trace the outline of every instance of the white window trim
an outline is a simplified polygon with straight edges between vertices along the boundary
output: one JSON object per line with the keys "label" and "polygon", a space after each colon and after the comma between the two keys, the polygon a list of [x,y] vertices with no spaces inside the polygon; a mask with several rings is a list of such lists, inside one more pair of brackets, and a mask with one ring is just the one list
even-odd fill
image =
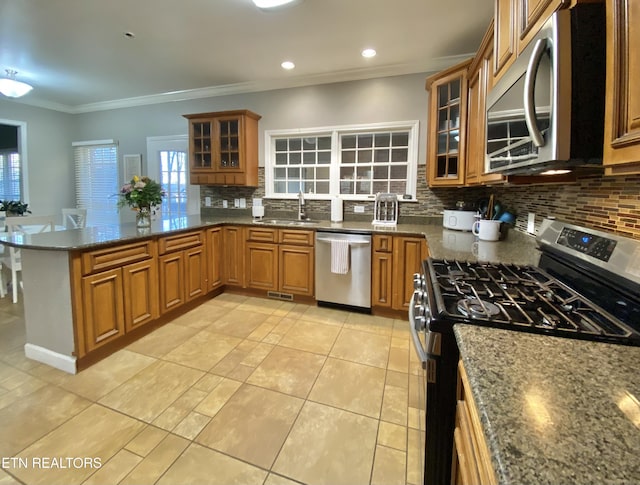
{"label": "white window trim", "polygon": [[18,135],[18,151],[20,155],[21,173],[21,198],[23,202],[30,203],[29,184],[28,155],[27,130],[27,123],[23,121],[19,121],[6,119],[0,119],[0,124],[11,125],[17,127],[19,132]]}
{"label": "white window trim", "polygon": [[[265,199],[297,199],[297,194],[273,194],[273,169],[275,165],[274,152],[274,139],[282,136],[291,137],[298,135],[331,136],[332,142],[330,169],[331,173],[339,170],[340,151],[339,142],[339,135],[369,131],[396,130],[404,129],[409,131],[407,187],[410,191],[411,199],[400,199],[406,202],[416,201],[419,140],[419,120],[386,122],[363,124],[338,125],[308,128],[272,130],[265,130],[264,134],[265,138],[264,148],[265,160]],[[339,177],[330,177],[330,194],[305,194],[305,199],[329,200],[337,196],[344,200],[365,201],[374,199],[375,195],[339,194]]]}

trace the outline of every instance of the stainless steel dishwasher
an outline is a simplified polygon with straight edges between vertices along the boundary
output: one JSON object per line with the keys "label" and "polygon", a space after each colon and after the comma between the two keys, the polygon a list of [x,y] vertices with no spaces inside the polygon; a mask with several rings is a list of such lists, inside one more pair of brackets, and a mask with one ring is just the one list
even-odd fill
{"label": "stainless steel dishwasher", "polygon": [[[315,254],[315,279],[316,299],[321,306],[337,306],[348,307],[355,310],[371,312],[371,235],[327,232],[317,231],[316,235]],[[348,271],[344,274],[332,272],[332,245],[334,241],[348,241]]]}

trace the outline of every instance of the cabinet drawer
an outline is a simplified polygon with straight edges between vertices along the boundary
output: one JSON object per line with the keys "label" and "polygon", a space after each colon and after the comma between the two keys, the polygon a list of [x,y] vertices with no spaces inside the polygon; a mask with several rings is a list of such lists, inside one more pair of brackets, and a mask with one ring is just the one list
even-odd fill
{"label": "cabinet drawer", "polygon": [[249,241],[268,242],[273,243],[277,242],[277,230],[268,228],[260,228],[248,227],[246,230],[246,239]]}
{"label": "cabinet drawer", "polygon": [[376,252],[392,252],[392,248],[393,236],[379,235],[375,235],[373,238],[373,250]]}
{"label": "cabinet drawer", "polygon": [[194,247],[203,244],[204,240],[203,231],[195,232],[160,238],[158,241],[159,245],[159,254],[163,254],[174,251]]}
{"label": "cabinet drawer", "polygon": [[281,243],[299,245],[314,246],[314,231],[300,230],[279,229],[279,235],[278,242]]}
{"label": "cabinet drawer", "polygon": [[154,256],[154,242],[150,240],[143,242],[113,247],[89,252],[82,254],[82,274],[85,275],[110,269],[151,258]]}

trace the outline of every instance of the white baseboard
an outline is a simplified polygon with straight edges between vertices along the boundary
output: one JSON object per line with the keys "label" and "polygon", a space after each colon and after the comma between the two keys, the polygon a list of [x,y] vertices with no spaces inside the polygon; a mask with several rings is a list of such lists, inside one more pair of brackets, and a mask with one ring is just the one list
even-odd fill
{"label": "white baseboard", "polygon": [[77,371],[76,366],[76,358],[64,355],[33,344],[26,343],[24,348],[26,357],[48,365],[71,374],[76,374]]}

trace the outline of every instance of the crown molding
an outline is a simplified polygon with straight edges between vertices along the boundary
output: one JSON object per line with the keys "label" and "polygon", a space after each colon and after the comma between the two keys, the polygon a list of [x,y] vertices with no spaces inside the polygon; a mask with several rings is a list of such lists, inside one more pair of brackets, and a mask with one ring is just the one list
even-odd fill
{"label": "crown molding", "polygon": [[344,82],[421,73],[438,72],[462,61],[474,56],[474,52],[467,54],[433,59],[429,62],[384,66],[372,68],[355,69],[281,79],[254,81],[178,91],[92,103],[77,105],[65,105],[35,98],[22,98],[19,103],[72,114],[79,114],[157,104],[238,94],[259,92],[324,84]]}

